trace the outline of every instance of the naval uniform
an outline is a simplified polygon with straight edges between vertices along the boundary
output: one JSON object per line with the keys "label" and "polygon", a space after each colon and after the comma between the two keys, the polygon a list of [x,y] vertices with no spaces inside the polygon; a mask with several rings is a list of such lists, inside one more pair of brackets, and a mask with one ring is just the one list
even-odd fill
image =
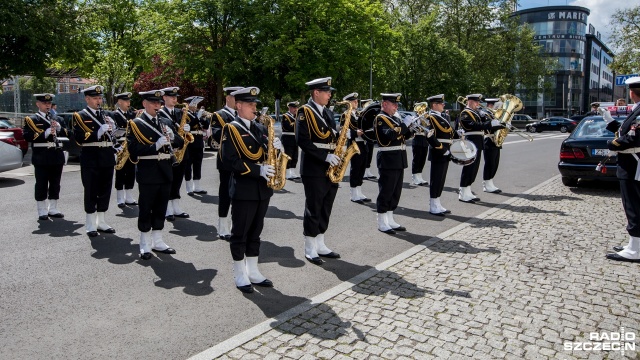
{"label": "naval uniform", "polygon": [[108,131],[98,138],[98,131],[105,122],[103,111],[86,108],[73,114],[73,128],[76,142],[82,147],[80,158],[81,176],[84,192],[84,209],[87,214],[106,212],[109,207],[109,202],[113,180],[114,170],[116,162],[114,144]]}
{"label": "naval uniform", "polygon": [[429,145],[427,141],[425,131],[421,130],[416,131],[413,139],[412,146],[412,152],[413,156],[412,161],[412,174],[420,174],[423,172],[424,166],[426,162],[428,154]]}
{"label": "naval uniform", "polygon": [[459,129],[464,129],[466,139],[474,143],[477,149],[476,157],[474,161],[470,164],[463,166],[460,183],[460,187],[467,187],[472,185],[476,178],[482,156],[482,151],[484,147],[484,130],[491,130],[491,121],[486,121],[479,112],[468,107],[465,107],[459,115]]}
{"label": "naval uniform", "polygon": [[289,155],[291,159],[287,162],[287,169],[294,169],[297,167],[298,157],[298,147],[295,136],[296,130],[296,122],[295,115],[288,111],[283,115],[282,124],[282,131],[281,142],[284,148],[285,154]]}
{"label": "naval uniform", "polygon": [[[349,127],[350,133],[350,138],[347,142],[347,146],[349,146],[355,141],[361,154],[354,154],[350,161],[350,172],[349,179],[351,188],[355,188],[363,185],[363,181],[366,168],[366,162],[368,155],[369,157],[367,142],[362,136],[357,136],[357,130],[361,128],[361,123],[356,111],[352,110]],[[341,128],[344,124],[347,112],[341,114],[340,121]]]}
{"label": "naval uniform", "polygon": [[326,161],[327,155],[334,152],[337,135],[333,112],[326,107],[322,107],[311,100],[299,108],[297,116],[296,139],[301,150],[300,163],[300,172],[305,193],[305,209],[303,223],[303,235],[309,237],[315,237],[327,231],[333,204],[338,190],[338,184],[332,182],[326,174],[330,164]]}
{"label": "naval uniform", "polygon": [[[173,179],[171,185],[171,191],[169,196],[169,200],[180,199],[180,190],[185,172],[186,165],[189,160],[189,152],[185,151],[182,161],[176,166],[172,166],[173,174]],[[188,110],[173,107],[173,111],[169,110],[165,105],[158,112],[159,117],[169,120],[173,123],[173,128],[178,129],[180,125],[183,114],[183,112]],[[187,213],[181,214],[173,214],[177,217],[188,217]],[[174,147],[174,150],[179,150],[182,146],[178,147]],[[179,136],[177,132],[174,132],[175,136]],[[187,147],[187,144],[183,145]]]}
{"label": "naval uniform", "polygon": [[[35,201],[55,200],[59,199],[61,177],[65,160],[62,144],[59,140],[56,143],[52,135],[45,137],[45,133],[47,129],[51,128],[51,120],[49,115],[39,111],[36,115],[26,117],[23,131],[24,139],[31,143],[32,155],[31,162],[34,167],[35,183]],[[67,137],[65,128],[61,126],[61,130],[57,133],[56,137]]]}
{"label": "naval uniform", "polygon": [[445,115],[437,111],[429,110],[428,117],[434,134],[427,139],[431,148],[429,152],[428,158],[431,163],[430,170],[430,198],[435,199],[441,197],[446,179],[451,156],[449,150],[453,139],[458,137]]}
{"label": "naval uniform", "polygon": [[223,129],[220,152],[222,157],[222,161],[232,174],[229,186],[229,194],[232,205],[232,227],[230,241],[230,249],[234,261],[240,261],[247,257],[259,257],[260,238],[270,199],[274,190],[268,187],[266,179],[260,175],[261,166],[267,156],[267,145],[268,141],[266,128],[258,123],[236,117],[234,121],[226,123]]}
{"label": "naval uniform", "polygon": [[155,142],[163,135],[162,124],[168,127],[175,133],[171,144],[174,150],[184,146],[183,138],[177,135],[177,129],[171,120],[160,117],[152,117],[145,112],[139,117],[129,122],[130,130],[127,137],[128,149],[132,161],[137,162],[136,178],[139,190],[139,204],[138,227],[139,231],[146,233],[152,230],[163,230],[166,212],[169,200],[174,174],[169,146],[164,146],[157,151]]}
{"label": "naval uniform", "polygon": [[[115,190],[133,189],[135,184],[135,165],[129,160],[127,160],[124,166],[119,170],[115,170]],[[126,129],[128,125],[128,121],[135,118],[135,114],[129,111],[125,113],[121,109],[117,108],[115,111],[109,112],[110,116],[115,122],[118,128],[122,129]],[[121,142],[126,141],[126,136],[123,136],[117,140]]]}
{"label": "naval uniform", "polygon": [[203,137],[209,127],[209,122],[203,118],[199,118],[193,112],[189,111],[189,118],[190,132],[195,140],[187,145],[187,152],[190,154],[186,160],[185,179],[186,181],[197,180],[201,180],[201,172],[204,155],[204,141]]}
{"label": "naval uniform", "polygon": [[[220,179],[219,189],[218,194],[219,198],[218,209],[218,216],[225,219],[228,215],[229,209],[231,205],[231,199],[229,195],[229,185],[231,178],[231,170],[224,165],[220,150],[218,151],[216,161]],[[212,135],[214,140],[220,144],[224,125],[233,121],[236,116],[236,111],[225,105],[223,108],[213,113],[211,120]]]}
{"label": "naval uniform", "polygon": [[[483,180],[492,180],[495,176],[497,172],[499,164],[500,157],[502,146],[498,146],[494,141],[495,137],[493,128],[484,131],[484,138],[483,147],[484,159]],[[487,112],[483,112],[483,113],[488,121],[494,120],[495,118],[492,113]]]}
{"label": "naval uniform", "polygon": [[[378,182],[379,192],[376,202],[376,206],[378,214],[383,214],[390,211],[395,211],[398,205],[401,196],[404,171],[408,166],[407,156],[405,142],[405,138],[410,132],[408,128],[400,119],[390,116],[382,111],[376,117],[374,121],[374,127],[379,148],[377,154],[377,165],[379,172],[379,178]],[[399,128],[399,132],[395,130]]]}

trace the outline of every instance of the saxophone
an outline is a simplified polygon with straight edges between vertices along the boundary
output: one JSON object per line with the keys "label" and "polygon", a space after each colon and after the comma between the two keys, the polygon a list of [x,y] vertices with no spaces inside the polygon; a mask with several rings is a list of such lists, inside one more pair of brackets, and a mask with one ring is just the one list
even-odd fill
{"label": "saxophone", "polygon": [[175,156],[178,163],[182,161],[184,156],[187,149],[187,145],[194,142],[194,136],[189,132],[184,132],[184,126],[187,122],[189,118],[188,111],[188,106],[186,103],[182,105],[184,105],[182,117],[177,130],[177,135],[183,138],[184,142],[184,146],[182,148],[175,150]]}
{"label": "saxophone", "polygon": [[275,120],[267,114],[260,114],[259,119],[258,117],[259,122],[266,126],[268,138],[267,149],[267,155],[265,163],[274,167],[275,168],[275,172],[274,176],[269,178],[267,185],[270,188],[274,190],[280,190],[285,186],[286,180],[286,170],[288,161],[292,158],[282,151],[275,149],[273,143],[275,136],[275,131],[274,126]]}
{"label": "saxophone", "polygon": [[121,170],[129,159],[130,159],[130,155],[128,151],[128,143],[126,139],[126,138],[129,134],[129,124],[127,121],[127,125],[125,133],[125,141],[124,141],[116,155],[116,162],[115,169],[117,170]]}
{"label": "saxophone", "polygon": [[354,140],[349,147],[346,147],[347,137],[347,132],[350,131],[350,124],[353,107],[350,101],[344,101],[336,104],[337,105],[342,105],[346,104],[348,106],[347,111],[345,114],[345,120],[338,137],[334,154],[340,158],[340,163],[335,166],[330,166],[327,171],[327,175],[332,183],[339,183],[343,178],[351,158],[355,155],[360,153],[359,147]]}

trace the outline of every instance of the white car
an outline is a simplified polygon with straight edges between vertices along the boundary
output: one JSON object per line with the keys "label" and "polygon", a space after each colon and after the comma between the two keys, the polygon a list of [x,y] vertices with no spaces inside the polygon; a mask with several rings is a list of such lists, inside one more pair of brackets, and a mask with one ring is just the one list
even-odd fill
{"label": "white car", "polygon": [[10,171],[22,167],[23,163],[23,155],[21,149],[17,146],[14,138],[12,133],[8,133],[0,132],[0,172]]}

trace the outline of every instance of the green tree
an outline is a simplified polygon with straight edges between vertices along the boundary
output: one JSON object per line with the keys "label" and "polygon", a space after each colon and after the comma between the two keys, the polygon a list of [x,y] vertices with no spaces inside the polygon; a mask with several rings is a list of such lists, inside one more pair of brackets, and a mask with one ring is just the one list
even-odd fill
{"label": "green tree", "polygon": [[612,34],[610,38],[614,40],[612,48],[616,52],[616,56],[610,66],[617,74],[628,74],[640,71],[640,5],[629,9],[620,9],[616,11],[611,20]]}
{"label": "green tree", "polygon": [[47,77],[43,78],[33,77],[20,77],[19,80],[19,85],[21,90],[28,90],[34,94],[41,93],[55,93],[57,83],[56,79]]}

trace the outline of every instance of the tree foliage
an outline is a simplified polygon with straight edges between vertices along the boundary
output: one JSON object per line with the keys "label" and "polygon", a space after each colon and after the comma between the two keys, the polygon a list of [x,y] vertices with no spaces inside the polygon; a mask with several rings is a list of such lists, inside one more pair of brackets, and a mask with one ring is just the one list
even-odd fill
{"label": "tree foliage", "polygon": [[626,74],[637,73],[640,69],[640,5],[632,8],[617,10],[611,19],[613,47],[617,55],[610,67],[617,73]]}

